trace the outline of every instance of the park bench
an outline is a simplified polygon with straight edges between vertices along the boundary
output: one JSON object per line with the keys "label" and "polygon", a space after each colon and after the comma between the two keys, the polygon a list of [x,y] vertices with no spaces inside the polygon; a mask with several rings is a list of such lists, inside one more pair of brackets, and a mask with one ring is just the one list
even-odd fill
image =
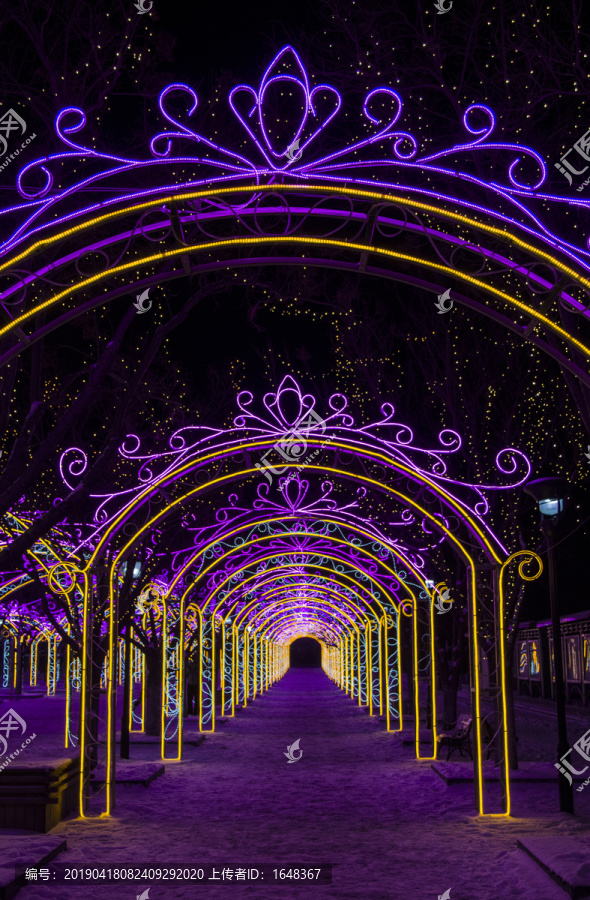
{"label": "park bench", "polygon": [[472,754],[470,736],[472,724],[472,717],[466,715],[459,718],[454,729],[449,732],[442,732],[437,735],[437,739],[438,747],[446,746],[448,748],[447,761],[449,761],[451,754],[458,749],[462,757],[465,749],[472,759]]}

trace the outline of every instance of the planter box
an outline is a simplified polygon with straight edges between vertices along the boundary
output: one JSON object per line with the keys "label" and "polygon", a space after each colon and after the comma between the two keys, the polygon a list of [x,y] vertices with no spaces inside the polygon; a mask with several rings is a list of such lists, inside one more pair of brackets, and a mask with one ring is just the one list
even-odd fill
{"label": "planter box", "polygon": [[43,833],[47,833],[72,811],[77,809],[79,780],[79,758],[42,762],[38,761],[27,766],[18,766],[12,765],[0,773],[0,828],[24,829]]}

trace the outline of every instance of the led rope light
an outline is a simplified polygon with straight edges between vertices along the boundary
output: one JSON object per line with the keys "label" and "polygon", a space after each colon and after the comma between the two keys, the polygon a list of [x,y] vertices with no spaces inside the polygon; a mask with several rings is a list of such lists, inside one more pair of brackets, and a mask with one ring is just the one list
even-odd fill
{"label": "led rope light", "polygon": [[[422,266],[452,277],[457,277],[467,282],[513,306],[548,328],[568,343],[577,348],[586,358],[590,360],[590,349],[558,324],[552,322],[542,313],[500,290],[466,273],[461,273],[439,263],[381,248],[356,242],[348,242],[325,238],[320,239],[297,236],[273,236],[269,237],[252,237],[219,241],[191,246],[187,245],[121,264],[104,273],[89,277],[59,293],[49,300],[43,302],[12,320],[12,322],[0,329],[0,338],[21,325],[29,319],[82,289],[113,275],[129,271],[156,261],[162,261],[196,252],[207,252],[224,247],[287,243],[331,247],[342,249],[354,250],[360,253],[369,253]],[[574,277],[576,281],[590,288],[590,283],[565,266],[559,266],[560,270]],[[544,255],[537,251],[537,255]]]}

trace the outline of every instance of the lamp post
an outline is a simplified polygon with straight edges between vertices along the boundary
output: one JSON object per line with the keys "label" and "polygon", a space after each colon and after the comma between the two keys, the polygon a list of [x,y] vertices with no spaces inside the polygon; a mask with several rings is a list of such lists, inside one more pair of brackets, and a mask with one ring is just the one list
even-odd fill
{"label": "lamp post", "polygon": [[[556,706],[558,734],[557,755],[559,761],[569,748],[566,723],[566,701],[563,672],[563,661],[560,620],[557,606],[554,549],[554,541],[558,519],[563,509],[568,487],[567,482],[562,478],[550,477],[538,479],[527,484],[523,489],[537,502],[541,516],[541,527],[547,543],[549,590],[553,637]],[[560,811],[574,814],[574,803],[573,786],[560,771],[558,778],[559,789]]]}

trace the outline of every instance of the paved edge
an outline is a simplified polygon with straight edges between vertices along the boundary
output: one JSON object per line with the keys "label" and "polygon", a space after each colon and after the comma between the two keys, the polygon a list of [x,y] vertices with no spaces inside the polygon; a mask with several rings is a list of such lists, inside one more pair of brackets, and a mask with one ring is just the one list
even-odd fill
{"label": "paved edge", "polygon": [[[459,772],[455,767],[457,763],[438,760],[430,764],[433,771],[448,785],[453,785],[469,783],[473,783],[473,763],[465,763],[466,772]],[[559,776],[550,772],[551,764],[547,764],[547,771],[538,770],[522,768],[510,772],[510,780],[512,785],[522,783],[556,783]],[[484,772],[484,781],[500,782],[500,774],[489,774]],[[575,782],[581,782],[583,778],[574,776]],[[520,763],[521,767],[527,763]],[[466,770],[469,764],[469,771]]]}
{"label": "paved edge", "polygon": [[[15,866],[5,868],[12,868],[13,875],[11,881],[0,886],[0,900],[11,900],[19,892],[21,888],[27,884],[23,877],[16,879],[15,870]],[[59,841],[54,847],[39,859],[32,858],[28,866],[38,868],[50,862],[61,853],[67,851],[67,841],[64,839]],[[31,840],[34,840],[35,835],[31,833]]]}
{"label": "paved edge", "polygon": [[567,874],[562,874],[557,870],[559,864],[554,860],[550,862],[544,862],[541,856],[541,852],[535,848],[535,839],[517,839],[517,847],[528,855],[538,865],[574,900],[590,897],[590,883],[584,883],[578,880],[578,883],[574,884]]}

